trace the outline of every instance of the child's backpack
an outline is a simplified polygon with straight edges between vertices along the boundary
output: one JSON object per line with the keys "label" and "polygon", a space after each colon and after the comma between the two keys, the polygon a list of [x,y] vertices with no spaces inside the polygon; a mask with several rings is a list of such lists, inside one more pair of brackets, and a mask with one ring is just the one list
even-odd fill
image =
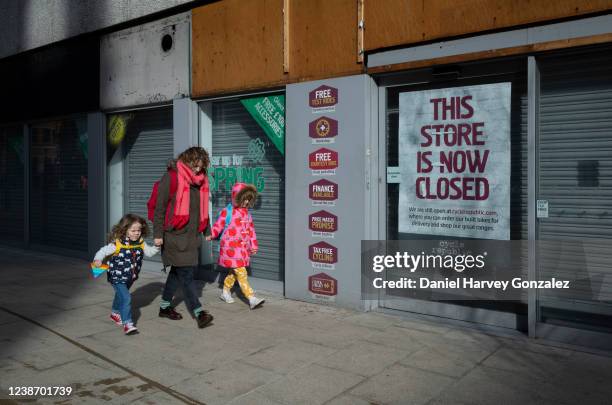
{"label": "child's backpack", "polygon": [[[226,207],[226,212],[227,210],[224,228],[222,232],[220,233],[219,238],[220,239],[222,238],[230,223],[231,223],[233,207],[232,203],[229,203]],[[248,213],[249,218],[251,218],[251,214],[249,210],[249,215]],[[222,211],[218,214],[220,215]]]}
{"label": "child's backpack", "polygon": [[[168,225],[169,219],[169,209],[170,203],[173,197],[176,193],[178,186],[178,176],[177,171],[171,168],[168,168],[168,172],[170,177],[170,187],[169,191],[168,200],[166,203],[166,213],[164,221],[164,227]],[[159,181],[156,181],[153,186],[151,194],[147,203],[148,213],[148,219],[153,222],[156,205],[159,191]]]}
{"label": "child's backpack", "polygon": [[229,203],[226,208],[227,212],[225,220],[225,223],[223,231],[220,233],[219,238],[220,240],[231,222],[232,216],[233,207],[232,203]]}

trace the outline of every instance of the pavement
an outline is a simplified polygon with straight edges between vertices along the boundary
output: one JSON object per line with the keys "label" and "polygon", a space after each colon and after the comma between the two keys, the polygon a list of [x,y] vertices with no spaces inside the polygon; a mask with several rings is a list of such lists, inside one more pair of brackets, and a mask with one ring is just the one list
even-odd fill
{"label": "pavement", "polygon": [[[44,253],[0,247],[3,262],[0,266],[0,403],[86,404],[96,403],[139,404],[375,404],[503,404],[612,404],[612,353],[590,353],[580,348],[555,347],[514,333],[504,334],[413,317],[408,314],[365,313],[286,299],[277,293],[257,292],[267,300],[263,307],[252,312],[244,301],[227,304],[218,299],[218,284],[197,283],[204,305],[216,318],[211,326],[199,330],[178,296],[178,310],[185,316],[180,322],[158,317],[158,305],[165,276],[158,271],[144,271],[133,288],[133,314],[141,333],[128,337],[108,318],[113,294],[104,276],[94,280],[89,275],[87,261]],[[56,394],[16,396],[17,387],[33,387],[45,387]]]}

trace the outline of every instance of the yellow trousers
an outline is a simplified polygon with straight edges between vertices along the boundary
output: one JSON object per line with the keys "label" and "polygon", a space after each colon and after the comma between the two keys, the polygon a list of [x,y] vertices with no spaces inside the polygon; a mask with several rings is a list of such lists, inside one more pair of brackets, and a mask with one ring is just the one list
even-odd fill
{"label": "yellow trousers", "polygon": [[245,267],[241,267],[232,270],[229,272],[224,281],[224,290],[231,290],[235,283],[236,279],[237,279],[242,292],[248,300],[253,295],[253,291],[248,282],[248,276],[247,271]]}

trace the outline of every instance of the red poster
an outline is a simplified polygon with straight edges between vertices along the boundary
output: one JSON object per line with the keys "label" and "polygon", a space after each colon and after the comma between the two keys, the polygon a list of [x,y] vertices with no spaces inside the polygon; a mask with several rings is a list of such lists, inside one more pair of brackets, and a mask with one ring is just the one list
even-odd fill
{"label": "red poster", "polygon": [[331,277],[324,273],[319,273],[308,278],[309,291],[315,294],[325,295],[329,296],[333,296],[337,295],[338,289],[337,280]]}
{"label": "red poster", "polygon": [[337,231],[338,227],[338,217],[324,210],[309,215],[309,229],[314,232],[333,232]]}
{"label": "red poster", "polygon": [[332,245],[325,242],[319,242],[309,246],[309,259],[314,262],[322,263],[327,264],[335,264],[338,259],[338,252],[337,248]]}
{"label": "red poster", "polygon": [[325,179],[321,179],[309,185],[309,197],[311,200],[322,201],[333,201],[338,199],[338,195],[339,189],[337,184]]}
{"label": "red poster", "polygon": [[338,156],[338,152],[325,148],[321,148],[309,154],[309,166],[311,170],[332,170],[337,168],[339,164]]}
{"label": "red poster", "polygon": [[323,85],[309,92],[309,103],[310,107],[315,108],[330,107],[336,105],[338,102],[338,89],[327,85]]}
{"label": "red poster", "polygon": [[328,117],[323,116],[309,123],[309,137],[316,139],[323,139],[336,137],[338,134],[338,121]]}

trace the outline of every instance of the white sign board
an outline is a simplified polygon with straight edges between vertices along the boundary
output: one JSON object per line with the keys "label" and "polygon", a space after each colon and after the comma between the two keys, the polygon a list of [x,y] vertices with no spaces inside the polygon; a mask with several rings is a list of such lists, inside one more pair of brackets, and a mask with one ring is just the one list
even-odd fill
{"label": "white sign board", "polygon": [[510,240],[510,121],[511,83],[494,84],[400,93],[399,101],[399,158],[401,178],[399,201],[399,232],[404,233],[505,240]]}
{"label": "white sign board", "polygon": [[548,200],[537,200],[537,218],[548,218],[549,216],[549,207]]}
{"label": "white sign board", "polygon": [[401,183],[401,175],[400,168],[398,167],[387,167],[387,183]]}

